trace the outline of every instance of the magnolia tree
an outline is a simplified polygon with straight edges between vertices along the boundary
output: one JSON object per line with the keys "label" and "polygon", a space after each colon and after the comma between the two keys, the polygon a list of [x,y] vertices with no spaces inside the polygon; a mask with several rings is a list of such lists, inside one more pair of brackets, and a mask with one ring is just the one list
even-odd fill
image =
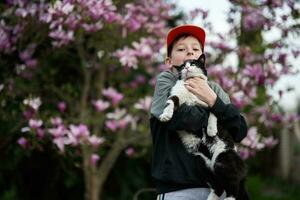
{"label": "magnolia tree", "polygon": [[[172,10],[175,6],[161,0],[146,0],[133,2],[104,0],[87,0],[41,1],[35,2],[20,0],[8,0],[0,5],[1,18],[0,23],[0,55],[1,75],[0,89],[2,111],[1,120],[5,122],[14,119],[17,123],[7,125],[11,133],[19,136],[16,142],[25,150],[38,149],[42,150],[45,143],[50,141],[62,156],[82,159],[80,166],[83,170],[85,179],[85,198],[92,200],[100,199],[103,187],[109,173],[121,152],[125,151],[128,156],[134,155],[137,150],[151,144],[148,124],[149,110],[155,82],[155,74],[164,69],[162,51],[169,22],[172,20]],[[296,48],[284,48],[289,45],[285,38],[299,30],[298,9],[295,1],[232,1],[232,7],[227,18],[231,28],[227,34],[217,34],[221,41],[207,41],[208,66],[209,74],[228,92],[234,104],[241,108],[250,128],[246,139],[241,143],[240,152],[245,159],[264,148],[273,146],[278,142],[275,138],[279,128],[288,125],[298,117],[284,114],[278,107],[277,103],[270,95],[268,91],[279,79],[282,75],[295,73],[289,63],[289,55],[298,56],[299,52]],[[190,13],[188,21],[198,17],[202,18],[202,25],[213,35],[213,31],[207,19],[208,11],[197,9]],[[277,40],[266,43],[261,34],[275,29],[283,35]],[[238,58],[237,66],[225,66],[226,55],[235,54]],[[286,91],[279,91],[281,96]]]}
{"label": "magnolia tree", "polygon": [[[283,75],[290,75],[298,73],[294,66],[289,61],[299,59],[299,46],[294,42],[295,38],[299,38],[299,30],[300,21],[299,4],[291,0],[287,1],[275,0],[263,0],[261,1],[231,1],[233,5],[228,16],[228,21],[232,28],[229,30],[229,36],[235,36],[237,43],[237,47],[229,47],[226,51],[231,52],[235,52],[239,59],[238,68],[229,67],[222,71],[218,70],[218,65],[212,69],[212,73],[221,80],[220,82],[224,89],[231,93],[232,101],[241,108],[247,114],[247,118],[249,125],[249,130],[247,138],[243,141],[240,150],[242,156],[246,158],[255,155],[256,151],[276,145],[279,141],[273,138],[273,136],[278,137],[284,128],[290,129],[294,121],[298,121],[299,117],[295,114],[287,114],[277,105],[283,94],[291,89],[289,88],[279,90],[277,95],[271,92],[278,81]],[[240,16],[240,24],[237,20],[236,14]]]}
{"label": "magnolia tree", "polygon": [[285,1],[279,0],[231,0],[231,5],[227,17],[227,21],[230,27],[227,33],[217,33],[212,30],[211,25],[207,20],[208,11],[203,10],[198,8],[192,11],[190,17],[185,20],[193,20],[200,16],[207,30],[210,30],[210,34],[214,35],[215,40],[207,42],[208,47],[206,53],[209,57],[208,66],[208,70],[209,76],[219,83],[226,92],[230,95],[232,103],[241,109],[243,113],[246,117],[249,128],[247,137],[243,140],[239,146],[239,151],[242,158],[246,159],[256,154],[256,152],[266,148],[270,148],[278,143],[278,134],[282,133],[283,128],[291,128],[294,121],[298,121],[300,117],[296,114],[288,114],[277,104],[286,91],[287,93],[291,88],[279,90],[278,94],[274,94],[273,88],[282,76],[286,75],[290,75],[298,73],[294,66],[291,65],[291,60],[299,59],[299,44],[295,43],[295,38],[299,38],[300,28],[300,15],[299,11],[300,5],[292,0]]}
{"label": "magnolia tree", "polygon": [[[148,1],[122,2],[107,0],[90,0],[36,1],[12,0],[1,4],[0,39],[1,70],[1,95],[6,95],[1,106],[7,108],[6,112],[22,112],[23,119],[13,127],[22,132],[17,142],[23,149],[28,150],[35,148],[42,149],[44,144],[50,140],[60,153],[64,156],[82,159],[81,167],[84,173],[85,181],[86,199],[95,200],[101,196],[103,185],[110,171],[121,152],[125,149],[127,156],[134,155],[136,146],[149,146],[151,141],[148,126],[148,114],[154,82],[154,75],[162,66],[156,64],[159,52],[163,45],[171,6],[159,0]],[[12,103],[20,105],[14,110],[10,109]]]}

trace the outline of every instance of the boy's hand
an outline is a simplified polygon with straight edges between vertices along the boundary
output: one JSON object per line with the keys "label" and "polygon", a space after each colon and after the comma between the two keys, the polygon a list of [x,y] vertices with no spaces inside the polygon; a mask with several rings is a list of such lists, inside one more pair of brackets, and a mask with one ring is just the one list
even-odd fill
{"label": "boy's hand", "polygon": [[203,79],[199,77],[192,77],[194,78],[189,78],[189,79],[185,81],[185,84],[186,88],[200,99],[205,102],[211,107],[214,105],[217,97],[216,93],[210,88],[206,80]]}

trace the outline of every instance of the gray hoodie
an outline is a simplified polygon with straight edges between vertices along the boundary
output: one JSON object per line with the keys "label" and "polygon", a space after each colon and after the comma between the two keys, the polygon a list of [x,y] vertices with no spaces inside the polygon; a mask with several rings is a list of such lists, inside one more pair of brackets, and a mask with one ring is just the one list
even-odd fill
{"label": "gray hoodie", "polygon": [[[175,73],[169,70],[159,73],[156,79],[156,84],[151,107],[151,114],[158,118],[162,113],[169,95],[171,89],[175,84],[177,80],[177,77]],[[225,93],[223,89],[216,83],[212,81],[208,81],[209,86],[210,86],[213,90],[220,98],[225,104],[229,104],[230,102],[229,96]]]}

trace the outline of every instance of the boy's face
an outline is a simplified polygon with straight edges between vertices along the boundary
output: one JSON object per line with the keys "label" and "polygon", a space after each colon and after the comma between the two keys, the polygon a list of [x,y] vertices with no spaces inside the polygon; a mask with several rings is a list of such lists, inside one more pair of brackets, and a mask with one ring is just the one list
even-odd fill
{"label": "boy's face", "polygon": [[187,36],[189,37],[179,39],[173,46],[170,56],[166,58],[166,64],[171,66],[176,65],[174,66],[178,66],[184,63],[184,61],[191,59],[198,59],[202,53],[202,50],[200,42],[194,37],[192,36]]}

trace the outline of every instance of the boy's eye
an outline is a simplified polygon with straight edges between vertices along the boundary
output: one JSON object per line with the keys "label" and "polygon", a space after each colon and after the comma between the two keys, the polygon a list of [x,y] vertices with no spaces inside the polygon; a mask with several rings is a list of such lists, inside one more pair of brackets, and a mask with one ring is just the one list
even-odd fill
{"label": "boy's eye", "polygon": [[195,51],[199,51],[201,49],[196,48],[192,49]]}
{"label": "boy's eye", "polygon": [[182,48],[178,48],[180,49],[177,49],[177,51],[184,51],[186,49]]}

